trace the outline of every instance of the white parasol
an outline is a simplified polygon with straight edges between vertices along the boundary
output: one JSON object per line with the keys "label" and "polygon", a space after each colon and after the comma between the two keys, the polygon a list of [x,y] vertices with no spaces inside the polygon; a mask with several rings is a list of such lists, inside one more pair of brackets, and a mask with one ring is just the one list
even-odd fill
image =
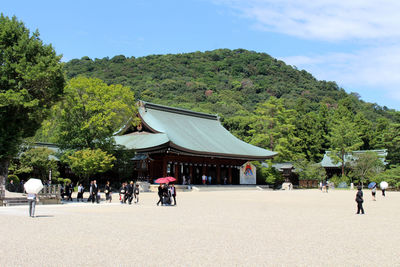
{"label": "white parasol", "polygon": [[380,184],[380,188],[383,189],[387,189],[388,187],[388,183],[384,181],[383,180]]}
{"label": "white parasol", "polygon": [[43,185],[40,179],[30,178],[24,185],[25,191],[28,193],[32,194],[36,194],[40,192],[43,188]]}

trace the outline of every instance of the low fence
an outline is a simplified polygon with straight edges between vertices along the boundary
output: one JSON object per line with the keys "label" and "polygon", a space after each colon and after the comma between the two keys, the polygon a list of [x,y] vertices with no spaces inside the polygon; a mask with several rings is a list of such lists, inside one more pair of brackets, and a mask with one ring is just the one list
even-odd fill
{"label": "low fence", "polygon": [[43,189],[39,192],[39,197],[54,198],[61,198],[61,185],[44,185]]}

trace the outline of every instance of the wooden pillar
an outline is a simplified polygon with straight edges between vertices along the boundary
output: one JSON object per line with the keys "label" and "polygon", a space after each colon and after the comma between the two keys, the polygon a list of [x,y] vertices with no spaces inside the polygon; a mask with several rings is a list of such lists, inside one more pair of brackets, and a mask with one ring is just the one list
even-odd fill
{"label": "wooden pillar", "polygon": [[190,182],[193,184],[194,184],[193,170],[193,166],[191,164],[189,167],[189,173],[191,182],[190,180]]}
{"label": "wooden pillar", "polygon": [[175,164],[174,167],[174,178],[178,179],[177,180],[178,183],[179,181],[178,182],[179,177],[179,170],[180,172],[179,167],[180,165],[179,164]]}
{"label": "wooden pillar", "polygon": [[231,184],[232,184],[232,167],[229,167],[228,170],[228,183]]}
{"label": "wooden pillar", "polygon": [[164,158],[163,161],[163,170],[162,171],[163,177],[166,177],[167,175],[167,158]]}
{"label": "wooden pillar", "polygon": [[217,184],[221,184],[221,171],[219,163],[216,167],[217,169]]}
{"label": "wooden pillar", "polygon": [[205,174],[207,176],[206,170],[207,172],[207,166],[204,164],[203,163],[202,174],[201,175]]}

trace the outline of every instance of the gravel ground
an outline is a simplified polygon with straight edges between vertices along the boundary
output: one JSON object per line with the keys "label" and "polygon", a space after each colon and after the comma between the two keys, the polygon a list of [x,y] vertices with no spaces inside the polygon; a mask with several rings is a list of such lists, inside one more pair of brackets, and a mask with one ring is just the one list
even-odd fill
{"label": "gravel ground", "polygon": [[0,208],[0,241],[2,245],[0,252],[0,266],[164,266],[168,265],[187,266],[400,266],[400,192],[388,192],[385,199],[378,194],[377,202],[371,200],[370,191],[364,191],[366,215],[356,215],[355,191],[339,190],[322,193],[318,190],[272,191],[247,191],[178,192],[178,205],[168,207],[156,206],[157,197],[156,193],[142,193],[140,203],[136,205],[121,205],[116,202],[108,204],[74,203],[63,205],[37,206],[36,218],[28,217],[27,206]]}

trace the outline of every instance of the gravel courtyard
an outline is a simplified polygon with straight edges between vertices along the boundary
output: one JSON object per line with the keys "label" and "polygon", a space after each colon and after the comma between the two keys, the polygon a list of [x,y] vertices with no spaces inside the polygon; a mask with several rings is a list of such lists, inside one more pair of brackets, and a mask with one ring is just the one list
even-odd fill
{"label": "gravel courtyard", "polygon": [[141,193],[140,204],[120,205],[115,194],[115,203],[107,204],[75,203],[63,205],[37,206],[36,218],[28,217],[27,206],[11,207],[0,207],[0,240],[2,247],[0,251],[0,266],[166,266],[170,265],[185,266],[400,266],[400,192],[387,192],[386,198],[382,198],[379,191],[376,203],[371,200],[370,191],[364,190],[364,203],[365,215],[356,215],[355,191],[331,190],[327,195],[318,190],[272,191],[242,190],[177,193],[177,207],[156,206],[157,197],[156,193]]}

